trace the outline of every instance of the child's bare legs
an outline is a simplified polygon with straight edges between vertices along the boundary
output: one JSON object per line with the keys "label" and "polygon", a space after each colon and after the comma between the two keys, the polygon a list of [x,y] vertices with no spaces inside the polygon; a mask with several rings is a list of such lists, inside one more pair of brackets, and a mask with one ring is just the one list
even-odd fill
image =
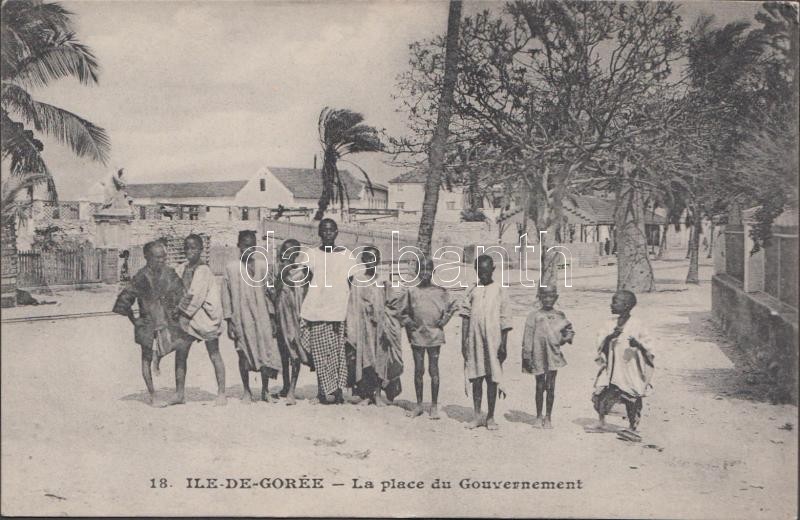
{"label": "child's bare legs", "polygon": [[155,404],[155,392],[152,378],[151,365],[153,358],[153,353],[152,349],[141,345],[141,371],[149,395],[147,404],[151,405],[151,406]]}
{"label": "child's bare legs", "polygon": [[476,428],[481,425],[481,418],[482,392],[483,377],[479,377],[472,380],[473,401],[474,417],[472,421],[467,424],[467,428],[472,429]]}
{"label": "child's bare legs", "polygon": [[291,385],[291,378],[290,367],[292,363],[288,350],[282,338],[279,342],[281,361],[281,370],[283,385],[279,393],[279,397],[287,397],[290,391]]}
{"label": "child's bare legs", "polygon": [[495,404],[496,404],[498,385],[495,383],[487,379],[487,392],[488,412],[486,422],[487,429],[492,430],[497,430],[498,426],[494,419]]}
{"label": "child's bare legs", "polygon": [[261,399],[268,403],[272,403],[273,400],[269,393],[269,368],[265,367],[261,367],[260,372],[262,380],[262,384]]}
{"label": "child's bare legs", "polygon": [[223,360],[219,351],[219,340],[216,339],[205,341],[207,352],[214,368],[215,376],[218,388],[218,393],[215,405],[224,405],[227,401],[225,393],[226,384],[225,381],[225,369]]}
{"label": "child's bare legs", "polygon": [[186,347],[178,348],[175,352],[175,368],[176,390],[176,396],[167,404],[172,405],[185,404],[185,385],[187,365],[189,350],[189,345],[185,346]]}
{"label": "child's bare legs", "polygon": [[546,402],[546,416],[543,423],[543,428],[549,429],[552,428],[551,417],[555,395],[555,387],[557,372],[558,371],[552,370],[545,373],[545,382],[547,395]]}
{"label": "child's bare legs", "polygon": [[440,346],[428,348],[429,364],[429,372],[431,380],[431,387],[432,403],[430,413],[430,418],[434,420],[439,420],[438,403],[439,383],[440,383],[438,362],[440,350]]}
{"label": "child's bare legs", "polygon": [[243,391],[241,401],[245,404],[249,404],[254,401],[250,387],[248,364],[247,360],[243,352],[237,351],[239,358],[239,370],[243,386]]}
{"label": "child's bare legs", "polygon": [[534,426],[539,427],[543,424],[543,413],[544,396],[546,385],[546,373],[535,375],[536,386],[535,391],[536,417]]}
{"label": "child's bare legs", "polygon": [[422,415],[423,411],[424,379],[424,348],[416,346],[412,346],[412,350],[414,362],[414,383],[417,403],[413,410],[409,411],[406,415],[413,418]]}
{"label": "child's bare legs", "polygon": [[291,360],[291,376],[290,385],[288,391],[286,395],[287,400],[286,405],[288,406],[297,404],[296,403],[295,393],[301,365],[300,359],[296,360]]}

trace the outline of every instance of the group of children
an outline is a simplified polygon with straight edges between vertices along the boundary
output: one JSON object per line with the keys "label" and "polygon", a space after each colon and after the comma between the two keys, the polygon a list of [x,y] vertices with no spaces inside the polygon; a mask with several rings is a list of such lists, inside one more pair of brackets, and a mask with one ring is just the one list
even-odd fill
{"label": "group of children", "polygon": [[[225,404],[225,370],[218,346],[224,322],[237,354],[245,404],[255,400],[250,387],[250,372],[261,373],[261,401],[274,402],[267,385],[281,372],[284,385],[278,395],[294,406],[297,381],[303,364],[317,372],[319,390],[316,403],[344,402],[341,386],[351,387],[351,402],[384,406],[401,393],[400,379],[403,369],[401,338],[404,329],[413,353],[416,405],[406,414],[413,418],[423,414],[425,359],[427,354],[431,393],[430,419],[439,419],[438,398],[440,381],[438,361],[445,339],[444,327],[456,313],[462,318],[461,335],[465,390],[473,396],[474,418],[466,426],[498,429],[494,416],[497,397],[505,397],[503,370],[512,316],[506,288],[493,280],[494,263],[488,254],[476,258],[477,281],[461,299],[451,298],[449,292],[433,282],[434,261],[425,258],[416,265],[416,283],[394,287],[390,280],[379,279],[380,252],[374,247],[362,247],[359,264],[341,264],[347,276],[345,288],[329,283],[327,270],[324,283],[309,283],[317,272],[313,258],[317,254],[349,251],[335,247],[336,222],[325,218],[320,224],[321,250],[303,249],[296,239],[285,240],[278,251],[277,264],[268,268],[263,255],[252,254],[257,243],[255,231],[241,231],[238,240],[239,258],[226,264],[220,286],[203,260],[204,242],[199,235],[189,235],[184,242],[185,262],[175,270],[166,265],[167,251],[162,241],[145,244],[146,266],[136,273],[117,299],[113,311],[127,316],[134,325],[136,342],[141,348],[142,371],[151,404],[156,405],[151,366],[157,368],[161,358],[175,351],[176,395],[168,404],[184,404],[187,355],[192,342],[204,341],[215,372],[218,389],[217,405]],[[640,322],[629,316],[637,301],[632,293],[619,290],[612,299],[611,312],[618,318],[599,339],[597,361],[600,366],[592,399],[599,418],[598,432],[605,429],[605,417],[616,403],[625,404],[631,430],[635,430],[641,417],[642,399],[649,392],[653,368],[652,343]],[[555,287],[541,287],[538,292],[539,306],[528,314],[522,339],[522,372],[535,376],[536,427],[551,428],[557,371],[567,364],[560,347],[574,341],[575,331],[563,312],[554,308],[559,296]],[[485,387],[488,409],[485,418],[481,413]],[[133,306],[138,302],[139,316],[134,315]],[[321,308],[325,310],[334,317],[321,316]],[[251,283],[268,279],[270,283]]]}

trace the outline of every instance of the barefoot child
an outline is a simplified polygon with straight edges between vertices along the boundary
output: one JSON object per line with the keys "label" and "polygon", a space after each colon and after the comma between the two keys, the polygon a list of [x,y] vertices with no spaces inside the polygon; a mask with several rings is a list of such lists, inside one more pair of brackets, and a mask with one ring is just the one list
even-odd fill
{"label": "barefoot child", "polygon": [[[612,297],[611,312],[619,318],[611,322],[601,338],[596,361],[601,367],[595,383],[595,389],[592,400],[599,417],[600,429],[605,429],[605,417],[616,403],[624,403],[631,431],[635,431],[638,426],[642,409],[642,398],[647,395],[652,388],[650,383],[654,370],[653,341],[640,321],[630,315],[637,302],[635,296],[631,291],[621,290]],[[606,332],[612,328],[612,333]]]}
{"label": "barefoot child", "polygon": [[[551,415],[554,401],[557,370],[567,364],[560,348],[564,343],[572,343],[574,332],[571,325],[562,311],[552,308],[558,299],[556,286],[539,287],[538,296],[542,306],[532,311],[526,319],[522,345],[522,372],[535,375],[536,384],[535,398],[537,417],[534,427],[552,428]],[[546,416],[542,416],[543,399],[547,391]]]}
{"label": "barefoot child", "polygon": [[504,394],[502,386],[502,364],[507,356],[506,346],[508,331],[512,329],[509,303],[503,285],[492,280],[494,265],[490,255],[480,255],[476,261],[478,283],[468,289],[461,313],[462,319],[462,352],[465,362],[465,375],[472,385],[474,412],[474,420],[467,425],[471,429],[482,425],[481,416],[482,392],[483,381],[486,380],[488,409],[485,425],[490,430],[497,430],[498,426],[494,419],[495,406],[498,390]]}
{"label": "barefoot child", "polygon": [[295,392],[301,364],[311,365],[309,353],[301,346],[300,337],[300,311],[308,286],[304,282],[305,270],[295,263],[300,249],[300,243],[294,239],[288,239],[280,246],[278,268],[274,292],[278,343],[281,356],[283,385],[280,395],[287,398],[286,406],[296,404]]}
{"label": "barefoot child", "polygon": [[249,382],[249,372],[260,372],[262,380],[261,399],[267,402],[272,402],[268,389],[269,379],[276,377],[281,365],[280,357],[270,315],[270,303],[264,285],[267,276],[266,263],[260,253],[255,252],[256,235],[253,230],[240,231],[237,244],[240,251],[240,258],[227,264],[224,270],[222,296],[223,316],[227,322],[228,337],[233,340],[239,359],[239,370],[243,385],[242,401],[247,404],[254,401]]}
{"label": "barefoot child", "polygon": [[[180,313],[179,321],[181,328],[195,340],[204,341],[208,354],[213,366],[218,389],[216,405],[226,405],[225,386],[225,368],[219,349],[219,336],[221,332],[222,308],[220,290],[214,275],[210,268],[202,259],[202,253],[204,249],[203,239],[199,235],[191,234],[184,241],[184,253],[187,261],[177,267],[176,272],[181,279],[186,293],[178,306]],[[188,354],[188,349],[185,355],[179,355],[177,361],[181,366],[181,376],[185,381],[186,365]],[[177,397],[183,402],[183,393]]]}
{"label": "barefoot child", "polygon": [[383,284],[378,281],[376,270],[380,258],[378,249],[369,245],[362,249],[360,260],[365,270],[352,276],[348,304],[348,309],[346,321],[346,338],[348,348],[352,353],[354,358],[353,375],[354,384],[353,389],[355,394],[362,399],[361,404],[385,405],[380,395],[382,381],[378,371],[378,343],[383,331],[385,296]]}
{"label": "barefoot child", "polygon": [[447,290],[432,283],[434,264],[432,259],[425,258],[418,265],[419,284],[408,288],[408,325],[406,329],[413,353],[415,369],[414,381],[417,404],[415,408],[406,415],[410,417],[417,417],[423,414],[423,383],[425,355],[427,351],[431,384],[431,405],[429,417],[434,420],[439,419],[438,406],[438,396],[440,380],[438,363],[441,345],[445,343],[444,327],[457,310],[456,299],[449,299]]}
{"label": "barefoot child", "polygon": [[[145,244],[143,251],[147,264],[134,275],[129,286],[122,290],[115,301],[113,312],[127,316],[134,326],[135,342],[141,346],[141,370],[149,395],[148,404],[155,405],[155,392],[152,379],[151,364],[173,351],[178,351],[183,356],[188,349],[192,339],[180,327],[177,319],[178,305],[185,292],[181,280],[172,268],[166,265],[167,254],[164,244],[158,240]],[[181,375],[178,358],[176,354],[176,400],[183,399],[185,372]],[[135,317],[132,306],[138,302],[139,318]]]}

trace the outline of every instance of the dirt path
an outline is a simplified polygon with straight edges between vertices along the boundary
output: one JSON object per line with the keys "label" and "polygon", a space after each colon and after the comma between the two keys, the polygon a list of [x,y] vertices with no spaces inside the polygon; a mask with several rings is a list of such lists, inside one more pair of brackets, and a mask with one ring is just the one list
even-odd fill
{"label": "dirt path", "polygon": [[[190,355],[188,405],[158,410],[144,406],[138,355],[127,320],[120,317],[10,324],[2,327],[2,514],[256,515],[353,514],[583,516],[743,518],[791,518],[797,511],[797,408],[769,404],[762,379],[738,366],[739,358],[709,324],[710,290],[708,266],[701,287],[685,287],[679,263],[658,263],[659,293],[641,296],[637,311],[660,337],[654,395],[646,399],[640,445],[621,441],[612,434],[587,434],[582,427],[595,421],[589,397],[596,368],[593,362],[595,333],[607,318],[613,276],[588,276],[562,291],[560,305],[576,326],[576,345],[566,347],[569,365],[559,372],[553,431],[533,429],[533,380],[520,372],[519,345],[525,316],[533,301],[532,291],[517,287],[511,290],[517,313],[506,370],[510,396],[498,404],[500,431],[468,431],[462,426],[471,417],[470,401],[464,394],[457,322],[450,324],[441,362],[443,419],[406,419],[404,409],[413,399],[411,355],[407,348],[403,393],[393,407],[313,406],[303,399],[296,407],[260,404],[244,406],[236,398],[241,389],[232,344],[222,340],[231,400],[226,408],[213,407],[213,374],[203,347],[197,344]],[[187,478],[242,478],[301,478],[323,478],[321,489],[187,489]],[[502,481],[579,481],[581,489],[502,489]],[[424,489],[381,489],[381,481],[423,481]],[[461,489],[461,480],[500,481],[500,489]],[[314,374],[304,372],[299,385],[305,397],[315,394]],[[167,396],[173,371],[166,365],[157,384]],[[353,489],[353,479],[374,481],[375,488]],[[451,481],[451,489],[431,489],[436,478]],[[613,423],[623,425],[622,417],[611,417]],[[157,488],[162,477],[170,488]]]}

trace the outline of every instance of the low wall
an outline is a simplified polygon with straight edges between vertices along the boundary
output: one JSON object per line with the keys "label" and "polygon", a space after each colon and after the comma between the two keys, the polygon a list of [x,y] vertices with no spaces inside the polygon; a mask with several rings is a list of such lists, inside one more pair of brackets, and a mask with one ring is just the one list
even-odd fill
{"label": "low wall", "polygon": [[750,358],[755,364],[773,377],[783,399],[796,403],[798,398],[798,327],[797,312],[778,302],[773,298],[761,292],[751,293],[744,292],[741,282],[725,274],[718,274],[712,278],[712,311],[713,319],[723,330]]}

